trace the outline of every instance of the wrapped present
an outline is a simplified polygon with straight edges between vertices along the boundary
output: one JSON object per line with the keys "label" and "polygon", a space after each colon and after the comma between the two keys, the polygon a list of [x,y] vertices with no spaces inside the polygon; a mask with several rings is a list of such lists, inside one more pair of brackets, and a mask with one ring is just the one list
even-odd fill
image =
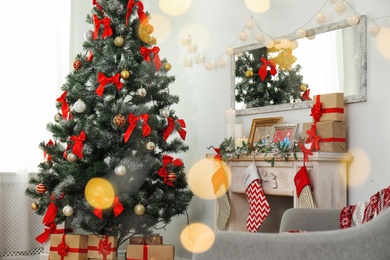
{"label": "wrapped present", "polygon": [[347,126],[346,122],[332,121],[328,121],[326,122],[318,122],[314,123],[310,122],[303,123],[303,137],[306,138],[306,143],[311,143],[311,151],[330,152],[346,152],[346,144]]}
{"label": "wrapped present", "polygon": [[313,98],[313,106],[311,110],[311,115],[313,118],[313,122],[318,122],[318,121],[322,122],[329,121],[344,121],[344,93],[329,93],[331,94],[315,95]]}
{"label": "wrapped present", "polygon": [[160,245],[138,245],[128,244],[126,248],[126,260],[174,260],[174,245],[166,245],[168,244]]}
{"label": "wrapped present", "polygon": [[113,236],[105,236],[89,235],[88,238],[88,258],[99,259],[116,259],[117,253],[117,237]]}
{"label": "wrapped present", "polygon": [[[53,234],[73,233],[73,229],[70,226],[68,222],[65,221],[60,224],[58,224],[52,227],[50,231],[52,235]],[[48,255],[50,251],[50,239],[48,239],[43,245],[43,253]],[[50,238],[50,235],[49,236]]]}
{"label": "wrapped present", "polygon": [[49,260],[83,260],[87,258],[88,235],[66,234],[52,234],[50,237],[50,247]]}
{"label": "wrapped present", "polygon": [[130,237],[129,242],[129,244],[136,244],[140,245],[147,244],[151,245],[154,244],[163,244],[163,237],[158,235],[154,235],[149,237],[140,236],[134,237]]}

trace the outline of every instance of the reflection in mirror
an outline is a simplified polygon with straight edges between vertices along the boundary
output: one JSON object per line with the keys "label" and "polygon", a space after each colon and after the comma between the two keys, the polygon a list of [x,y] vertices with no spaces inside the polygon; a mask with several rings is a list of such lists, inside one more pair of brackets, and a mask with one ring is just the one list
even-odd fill
{"label": "reflection in mirror", "polygon": [[[275,47],[268,49],[264,47],[264,43],[258,43],[240,47],[235,49],[235,54],[231,59],[231,107],[237,110],[236,115],[252,114],[297,109],[311,107],[312,101],[307,101],[307,95],[311,98],[315,95],[336,92],[344,92],[345,103],[361,102],[367,100],[367,79],[366,54],[367,44],[366,39],[367,27],[366,16],[361,16],[358,25],[351,26],[345,21],[330,24],[306,30],[306,38],[300,39],[289,36],[282,37],[275,41]],[[272,99],[265,102],[250,102],[244,99],[247,89],[245,83],[263,87],[263,81],[269,80],[266,86],[281,90],[280,83],[282,76],[288,74],[289,90],[289,96],[279,100],[274,101],[268,93],[256,92],[253,96],[263,100],[268,96]],[[298,42],[298,48],[281,48],[283,39]],[[282,61],[280,57],[287,57],[288,61]],[[273,64],[277,68],[277,73],[272,69]],[[264,66],[267,70],[266,78],[264,74]],[[255,57],[255,61],[251,60]]]}

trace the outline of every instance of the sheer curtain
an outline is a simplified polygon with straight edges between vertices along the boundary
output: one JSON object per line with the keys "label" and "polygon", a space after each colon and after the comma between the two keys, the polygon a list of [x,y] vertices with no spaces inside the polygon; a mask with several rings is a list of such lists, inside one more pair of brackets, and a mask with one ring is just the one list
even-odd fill
{"label": "sheer curtain", "polygon": [[1,236],[0,249],[0,257],[37,254],[42,246],[35,241],[35,237],[43,231],[41,223],[42,217],[35,214],[31,208],[32,200],[23,193],[27,186],[28,178],[38,171],[36,167],[43,158],[43,152],[37,148],[40,142],[49,140],[50,136],[46,129],[46,124],[53,119],[57,111],[55,107],[56,98],[60,96],[60,87],[64,82],[69,65],[69,45],[71,0],[42,0],[38,1],[20,0],[18,1],[6,1],[2,4],[3,12],[0,19],[2,25],[2,47],[0,53],[2,58],[0,108],[1,131],[0,140],[1,147],[0,152],[0,232]]}

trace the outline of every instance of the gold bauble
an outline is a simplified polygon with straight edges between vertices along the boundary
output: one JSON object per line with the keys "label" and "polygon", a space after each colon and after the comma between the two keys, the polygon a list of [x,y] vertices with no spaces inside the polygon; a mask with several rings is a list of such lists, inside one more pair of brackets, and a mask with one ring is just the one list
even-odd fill
{"label": "gold bauble", "polygon": [[73,153],[69,153],[67,156],[67,160],[72,163],[77,161],[77,156]]}
{"label": "gold bauble", "polygon": [[301,84],[300,86],[300,90],[301,92],[305,92],[307,90],[307,86],[305,84]]}
{"label": "gold bauble", "polygon": [[126,118],[121,114],[119,114],[115,116],[113,120],[114,125],[119,127],[123,127],[126,123]]}
{"label": "gold bauble", "polygon": [[121,77],[124,79],[128,79],[130,76],[130,72],[127,70],[125,69],[121,71]]}
{"label": "gold bauble", "polygon": [[31,208],[34,210],[38,210],[39,209],[39,205],[35,202],[33,204],[32,202]]}
{"label": "gold bauble", "polygon": [[249,71],[246,71],[245,75],[248,79],[249,78],[253,77],[253,71],[252,70],[247,70]]}
{"label": "gold bauble", "polygon": [[167,71],[171,70],[172,66],[171,64],[167,62],[167,63],[164,64],[163,67],[165,71]]}
{"label": "gold bauble", "polygon": [[116,38],[115,36],[114,42],[115,46],[120,47],[122,47],[124,44],[124,38],[121,36],[117,36]]}
{"label": "gold bauble", "polygon": [[149,34],[153,33],[154,32],[154,28],[151,24],[147,24],[145,27],[145,32]]}
{"label": "gold bauble", "polygon": [[134,210],[135,214],[140,216],[144,214],[145,212],[145,206],[139,203],[140,204],[137,204],[134,208]]}

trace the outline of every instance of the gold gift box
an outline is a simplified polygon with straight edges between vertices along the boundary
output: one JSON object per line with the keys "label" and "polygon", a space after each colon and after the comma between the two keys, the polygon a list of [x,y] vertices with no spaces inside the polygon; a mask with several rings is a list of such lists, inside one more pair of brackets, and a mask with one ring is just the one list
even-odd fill
{"label": "gold gift box", "polygon": [[130,237],[129,242],[129,244],[136,244],[140,245],[147,244],[151,245],[154,244],[163,244],[163,237],[161,236],[156,235],[156,236],[145,237],[141,236],[134,237]]}
{"label": "gold gift box", "polygon": [[[316,135],[321,137],[319,143],[320,149],[317,151],[324,152],[338,152],[342,153],[347,151],[346,148],[346,144],[347,126],[346,122],[332,121],[325,122],[316,122]],[[314,123],[310,122],[304,122],[303,125],[303,137],[307,139],[308,136],[306,132],[311,128]]]}
{"label": "gold gift box", "polygon": [[143,259],[152,260],[174,260],[174,245],[138,245],[128,244],[126,248],[126,260],[145,260]]}
{"label": "gold gift box", "polygon": [[[88,258],[91,259],[105,259],[109,260],[112,259],[116,259],[117,253],[117,237],[113,236],[105,236],[89,235],[88,240]],[[106,252],[102,252],[99,248],[99,244],[107,250]]]}
{"label": "gold gift box", "polygon": [[[316,95],[313,98],[313,108],[317,102],[317,98],[318,96],[321,103],[321,112],[322,114],[319,120],[320,122],[331,121],[344,121],[344,94],[342,93],[332,93],[328,94]],[[314,123],[314,118],[313,121]]]}
{"label": "gold gift box", "polygon": [[[50,247],[49,260],[83,260],[87,259],[87,255],[88,235],[66,234],[52,234],[50,237]],[[65,251],[66,255],[62,256],[60,252],[62,252]],[[66,250],[60,250],[65,246]],[[64,241],[63,239],[64,236]]]}

